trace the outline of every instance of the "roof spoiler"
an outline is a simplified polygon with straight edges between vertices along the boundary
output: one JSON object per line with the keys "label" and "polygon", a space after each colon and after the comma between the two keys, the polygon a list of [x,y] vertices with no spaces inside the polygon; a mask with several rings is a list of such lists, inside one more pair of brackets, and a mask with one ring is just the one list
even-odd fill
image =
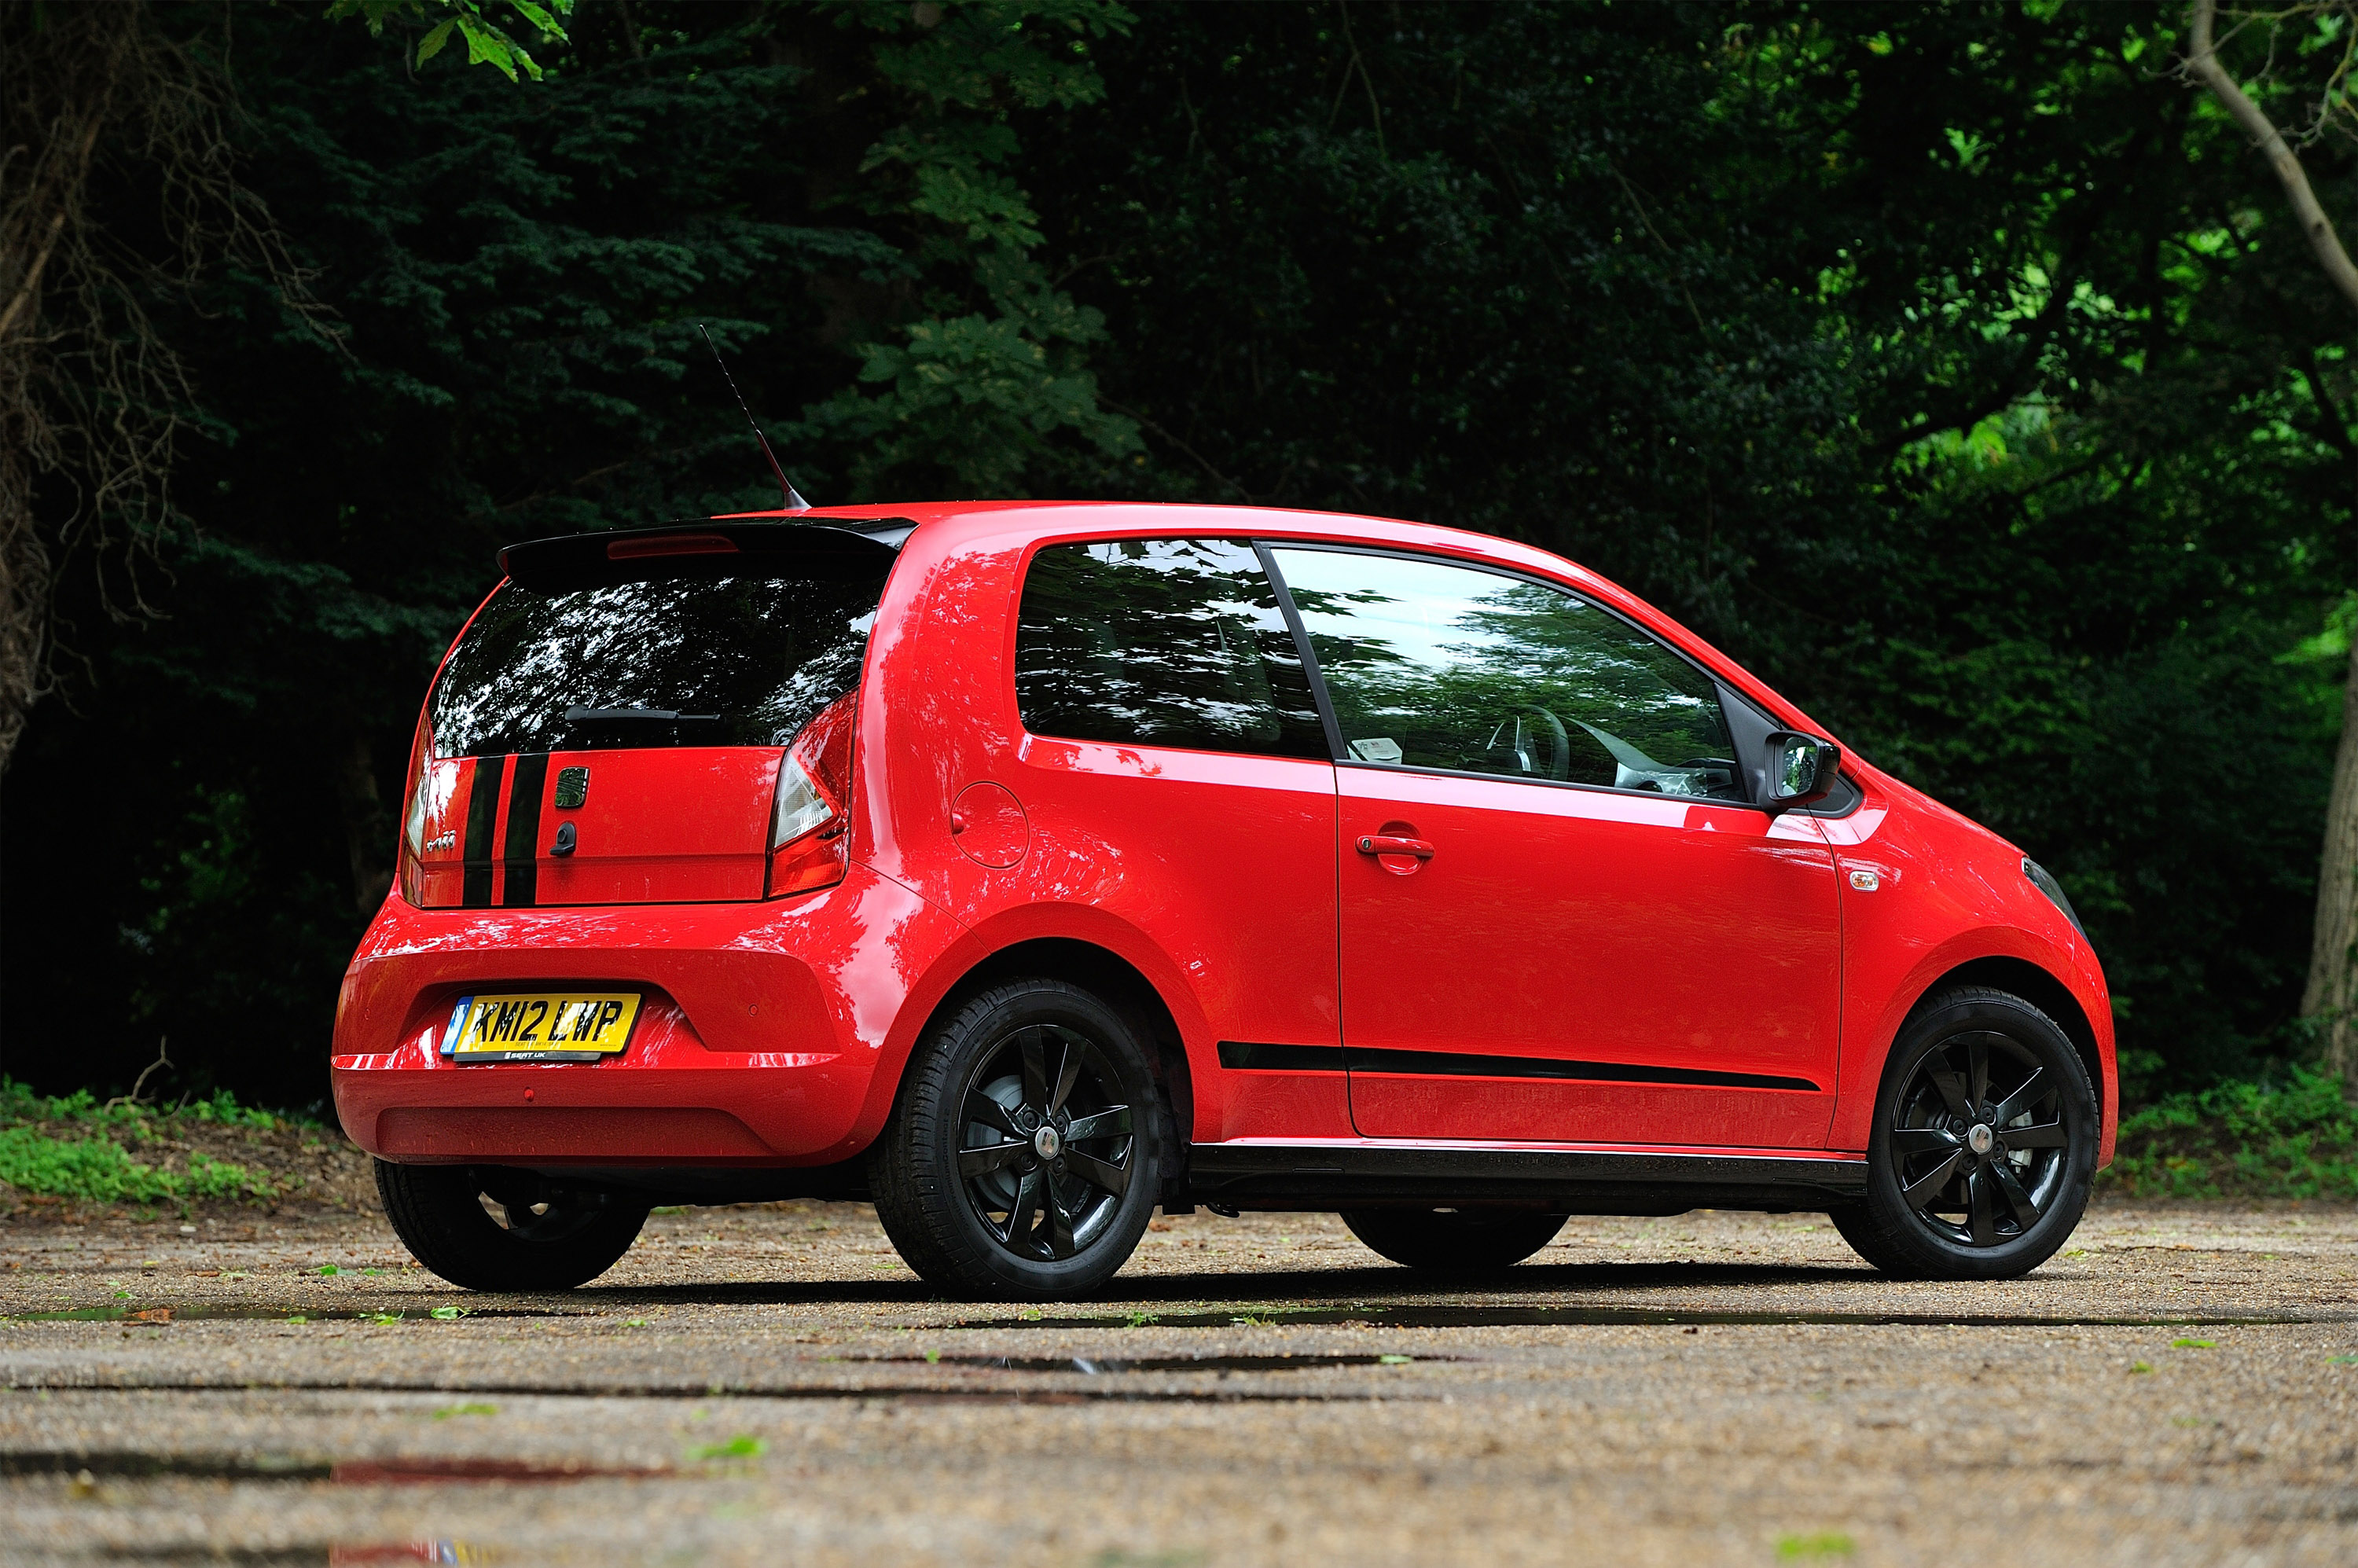
{"label": "roof spoiler", "polygon": [[634,529],[601,531],[519,543],[502,548],[497,560],[503,574],[518,586],[536,592],[558,592],[655,577],[718,577],[752,574],[855,578],[885,573],[915,524],[907,519],[887,517],[806,523],[704,520]]}

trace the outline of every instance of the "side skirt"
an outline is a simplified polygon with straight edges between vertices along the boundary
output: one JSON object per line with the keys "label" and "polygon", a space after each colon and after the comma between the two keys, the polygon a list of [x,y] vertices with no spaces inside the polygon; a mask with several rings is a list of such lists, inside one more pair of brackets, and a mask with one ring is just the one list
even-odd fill
{"label": "side skirt", "polygon": [[[1858,1202],[1865,1194],[1864,1161],[1796,1156],[1468,1147],[1350,1142],[1325,1144],[1193,1144],[1184,1182],[1168,1199],[1228,1210],[1323,1211],[1389,1205],[1511,1205],[1574,1214],[1672,1215],[1701,1207],[1771,1212],[1820,1212]],[[795,1168],[602,1168],[575,1165],[536,1167],[550,1179],[638,1191],[659,1203],[698,1205],[802,1198],[865,1200],[865,1166],[858,1161],[829,1166]]]}
{"label": "side skirt", "polygon": [[1666,1215],[1704,1207],[1812,1213],[1857,1202],[1864,1196],[1867,1170],[1863,1161],[1810,1157],[1423,1146],[1356,1142],[1325,1144],[1196,1144],[1191,1145],[1186,1195],[1197,1203],[1236,1209],[1319,1210],[1379,1205],[1511,1204],[1541,1206],[1563,1213]]}

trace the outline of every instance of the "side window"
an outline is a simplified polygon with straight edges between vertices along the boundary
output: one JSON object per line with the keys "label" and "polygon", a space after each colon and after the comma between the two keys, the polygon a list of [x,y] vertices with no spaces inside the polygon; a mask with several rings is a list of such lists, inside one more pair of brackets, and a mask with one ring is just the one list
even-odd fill
{"label": "side window", "polygon": [[1325,759],[1328,750],[1304,672],[1271,584],[1249,544],[1209,539],[1130,539],[1047,546],[1035,555],[1025,581],[1019,615],[1015,680],[1022,721],[1033,733],[1069,739]]}
{"label": "side window", "polygon": [[1714,682],[1660,642],[1573,594],[1528,580],[1427,560],[1275,546],[1271,551],[1308,632],[1349,755],[1357,760],[1723,799],[1744,798]]}

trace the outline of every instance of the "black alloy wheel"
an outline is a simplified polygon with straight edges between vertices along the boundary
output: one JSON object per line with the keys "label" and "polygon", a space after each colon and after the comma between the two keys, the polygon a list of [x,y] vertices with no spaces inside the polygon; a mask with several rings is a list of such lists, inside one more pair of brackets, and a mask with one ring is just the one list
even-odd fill
{"label": "black alloy wheel", "polygon": [[2029,1053],[2001,1033],[1980,1029],[1945,1039],[1920,1060],[1901,1098],[1898,1122],[1888,1135],[1903,1198],[1927,1224],[1954,1242],[1986,1249],[2020,1237],[2035,1227],[2064,1179],[2068,1133],[2061,1118],[2062,1091]]}
{"label": "black alloy wheel", "polygon": [[378,1160],[375,1172],[379,1191],[398,1236],[423,1266],[452,1284],[476,1291],[553,1291],[572,1289],[605,1272],[629,1249],[643,1227],[650,1206],[644,1196],[555,1181],[530,1172],[496,1167],[400,1165]]}
{"label": "black alloy wheel", "polygon": [[1888,1064],[1870,1140],[1867,1196],[1864,1205],[1832,1217],[1845,1238],[1871,1264],[1898,1277],[1989,1279],[2019,1276],[2051,1256],[2079,1222],[2093,1175],[2098,1120],[2093,1091],[2071,1042],[2046,1014],[2021,998],[1983,988],[1956,988],[1924,1003],[1903,1030]]}
{"label": "black alloy wheel", "polygon": [[1092,994],[1059,980],[1029,980],[995,988],[968,1002],[911,1065],[891,1121],[871,1157],[871,1182],[880,1218],[904,1260],[925,1279],[946,1290],[978,1295],[1060,1299],[1095,1291],[1128,1260],[1159,1198],[1164,1134],[1161,1098],[1144,1051],[1123,1018]]}
{"label": "black alloy wheel", "polygon": [[1058,1260],[1071,1258],[1092,1243],[1112,1221],[1130,1183],[1130,1162],[1136,1149],[1130,1106],[1111,1098],[1123,1092],[1105,1055],[1087,1036],[1058,1023],[1040,1023],[1016,1029],[982,1055],[970,1076],[962,1102],[965,1130],[957,1162],[968,1200],[1001,1245],[1023,1259]]}

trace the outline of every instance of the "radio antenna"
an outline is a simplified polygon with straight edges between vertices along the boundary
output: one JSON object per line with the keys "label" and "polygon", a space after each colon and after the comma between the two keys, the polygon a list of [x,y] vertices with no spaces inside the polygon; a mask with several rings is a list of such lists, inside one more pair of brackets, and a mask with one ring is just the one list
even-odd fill
{"label": "radio antenna", "polygon": [[737,385],[711,338],[708,330],[699,323],[698,327],[724,378],[745,416],[781,487],[786,511],[804,512],[810,510],[810,504],[795,492]]}

